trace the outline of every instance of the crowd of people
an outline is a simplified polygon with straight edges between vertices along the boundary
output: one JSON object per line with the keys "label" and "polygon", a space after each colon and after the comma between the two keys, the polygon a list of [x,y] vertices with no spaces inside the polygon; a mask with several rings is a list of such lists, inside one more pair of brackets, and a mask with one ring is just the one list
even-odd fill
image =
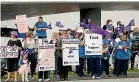
{"label": "crowd of people", "polygon": [[[97,56],[92,55],[90,56],[86,56],[85,53],[85,42],[84,33],[80,32],[76,32],[76,30],[72,35],[72,30],[70,29],[64,30],[63,32],[57,33],[53,33],[52,38],[53,39],[49,42],[48,43],[47,36],[48,36],[46,32],[47,28],[47,23],[43,21],[43,17],[39,17],[37,22],[34,27],[35,27],[35,34],[31,31],[27,32],[25,38],[22,45],[22,42],[16,37],[18,37],[18,33],[15,31],[11,32],[11,39],[9,40],[7,45],[10,46],[14,46],[14,45],[18,46],[19,54],[18,58],[7,58],[7,64],[8,78],[5,80],[6,82],[10,80],[11,72],[14,72],[15,77],[14,82],[17,82],[18,70],[19,65],[18,63],[20,60],[20,65],[25,65],[23,64],[30,65],[30,74],[32,79],[34,79],[34,74],[36,69],[38,58],[37,48],[37,44],[35,42],[34,37],[37,36],[39,40],[40,39],[41,39],[48,44],[55,44],[56,50],[55,49],[56,63],[56,69],[54,72],[59,74],[60,81],[61,80],[68,80],[68,73],[69,69],[72,70],[71,66],[63,66],[62,59],[63,54],[62,51],[62,39],[78,39],[79,49],[79,65],[76,66],[76,70],[75,72],[78,77],[86,76],[84,71],[85,61],[86,60],[87,60],[86,65],[87,63],[87,75],[91,76],[93,80],[95,78],[96,78],[100,79],[104,70],[106,74],[109,78],[111,75],[111,74],[109,70],[110,66],[109,61],[111,55],[113,59],[113,65],[114,67],[113,72],[112,74],[118,77],[121,76],[127,77],[128,67],[130,59],[131,59],[131,67],[133,70],[134,66],[134,60],[137,53],[131,53],[133,52],[132,50],[137,51],[135,50],[139,49],[139,45],[137,44],[136,43],[137,48],[131,46],[135,44],[131,42],[136,40],[134,40],[138,35],[139,37],[139,28],[137,27],[135,27],[133,32],[131,33],[122,31],[121,34],[116,34],[115,36],[115,31],[113,25],[112,28],[108,28],[110,27],[108,26],[112,24],[112,20],[108,20],[106,24],[107,25],[104,25],[103,29],[109,32],[115,39],[119,39],[120,40],[116,42],[118,43],[112,44],[110,40],[109,41],[109,36],[103,36],[103,46],[102,44],[103,50],[103,54],[101,54]],[[44,81],[49,81],[50,79],[50,71],[38,71],[38,81],[42,81],[44,78]],[[22,81],[29,81],[28,78],[28,72],[26,71],[25,70],[22,74]],[[87,23],[90,24],[92,23],[90,18]],[[26,49],[30,50],[27,53]],[[133,35],[129,37],[130,34],[132,34]],[[21,52],[21,51],[23,51],[22,55]]]}

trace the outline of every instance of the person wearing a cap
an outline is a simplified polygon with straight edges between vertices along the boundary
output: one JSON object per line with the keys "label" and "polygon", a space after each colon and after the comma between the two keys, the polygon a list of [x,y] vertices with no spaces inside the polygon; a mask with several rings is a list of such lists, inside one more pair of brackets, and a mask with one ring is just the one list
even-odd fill
{"label": "person wearing a cap", "polygon": [[10,80],[11,74],[13,71],[14,73],[14,82],[17,82],[17,78],[18,72],[17,74],[18,69],[18,65],[20,58],[20,52],[23,50],[21,41],[18,39],[17,40],[18,34],[16,31],[12,31],[11,34],[11,38],[8,42],[7,46],[17,46],[18,48],[19,53],[18,58],[7,58],[7,66],[8,76],[6,80],[5,79],[6,82]]}
{"label": "person wearing a cap", "polygon": [[36,32],[36,36],[38,36],[38,38],[47,38],[47,32],[46,34],[47,27],[47,23],[43,21],[43,19],[44,18],[40,17],[38,18],[38,22],[36,22],[35,26]]}
{"label": "person wearing a cap", "polygon": [[27,81],[28,82],[29,81],[28,78],[28,65],[29,67],[28,54],[29,53],[28,49],[25,49],[22,54],[21,53],[22,59],[20,61],[21,66],[20,67],[18,71],[20,75],[21,70],[23,72],[21,73],[22,75],[22,82]]}

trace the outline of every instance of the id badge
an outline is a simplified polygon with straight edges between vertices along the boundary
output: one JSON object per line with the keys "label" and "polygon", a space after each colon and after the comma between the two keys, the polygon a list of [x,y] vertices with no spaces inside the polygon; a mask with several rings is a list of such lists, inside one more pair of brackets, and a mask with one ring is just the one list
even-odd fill
{"label": "id badge", "polygon": [[108,58],[109,57],[104,57],[104,60],[107,60]]}

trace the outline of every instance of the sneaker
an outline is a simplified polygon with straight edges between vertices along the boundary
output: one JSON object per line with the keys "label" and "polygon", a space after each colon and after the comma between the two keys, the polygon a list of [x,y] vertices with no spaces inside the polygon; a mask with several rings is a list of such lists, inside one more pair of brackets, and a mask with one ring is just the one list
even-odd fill
{"label": "sneaker", "polygon": [[50,81],[49,77],[48,79],[43,80],[45,81]]}
{"label": "sneaker", "polygon": [[111,75],[106,75],[107,77],[111,77]]}
{"label": "sneaker", "polygon": [[97,77],[97,79],[100,79],[100,77]]}
{"label": "sneaker", "polygon": [[22,80],[22,82],[26,81],[24,80]]}
{"label": "sneaker", "polygon": [[28,82],[30,80],[27,79],[24,81]]}
{"label": "sneaker", "polygon": [[42,79],[38,79],[39,82],[43,80]]}
{"label": "sneaker", "polygon": [[34,79],[34,77],[31,77],[31,79]]}
{"label": "sneaker", "polygon": [[125,75],[122,77],[127,78],[127,76]]}
{"label": "sneaker", "polygon": [[93,74],[92,79],[95,79],[95,76]]}

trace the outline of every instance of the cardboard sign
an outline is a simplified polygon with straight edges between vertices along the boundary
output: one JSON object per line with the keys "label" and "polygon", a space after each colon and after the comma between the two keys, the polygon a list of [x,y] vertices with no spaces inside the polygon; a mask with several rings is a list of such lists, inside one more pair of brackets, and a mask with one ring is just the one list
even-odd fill
{"label": "cardboard sign", "polygon": [[85,30],[85,55],[102,55],[102,43],[103,45],[102,40],[102,35],[93,33],[91,31],[87,30]]}
{"label": "cardboard sign", "polygon": [[0,58],[17,58],[19,53],[18,52],[18,47],[16,46],[1,46],[0,49]]}
{"label": "cardboard sign", "polygon": [[39,57],[39,71],[44,71],[51,70],[55,70],[55,61],[54,48],[55,47],[54,44],[47,44],[45,45],[39,45],[39,55],[38,53]]}
{"label": "cardboard sign", "polygon": [[25,33],[29,31],[28,28],[26,15],[17,15],[16,17],[16,21],[18,29],[18,32],[21,33]]}
{"label": "cardboard sign", "polygon": [[63,45],[62,44],[63,50],[63,66],[77,65],[79,65],[79,53],[78,44],[78,40],[76,39],[63,39],[62,43]]}

